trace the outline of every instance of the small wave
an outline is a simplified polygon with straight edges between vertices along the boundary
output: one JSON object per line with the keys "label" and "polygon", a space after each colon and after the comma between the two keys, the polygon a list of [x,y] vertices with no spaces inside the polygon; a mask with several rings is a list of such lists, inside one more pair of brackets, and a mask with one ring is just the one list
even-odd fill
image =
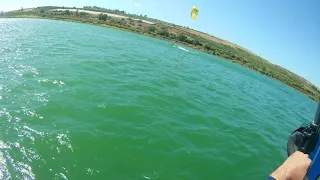
{"label": "small wave", "polygon": [[0,140],[0,149],[6,149],[10,147],[4,143],[4,142]]}
{"label": "small wave", "polygon": [[48,79],[44,79],[42,80],[38,80],[38,82],[44,82],[45,83],[49,81]]}
{"label": "small wave", "polygon": [[45,133],[44,132],[40,132],[27,126],[23,126],[23,129],[29,130],[29,131],[38,135],[42,137],[44,137]]}
{"label": "small wave", "polygon": [[61,173],[57,174],[54,175],[57,175],[55,176],[61,178],[65,180],[68,180],[67,176],[65,174]]}
{"label": "small wave", "polygon": [[55,84],[62,85],[66,85],[63,81],[55,80],[53,80],[52,83]]}
{"label": "small wave", "polygon": [[147,175],[143,175],[143,178],[146,179],[150,180],[151,179],[157,179],[159,177],[159,173],[155,172],[152,173]]}
{"label": "small wave", "polygon": [[50,101],[46,98],[47,96],[48,98],[47,93],[36,93],[35,95],[34,93],[34,98],[33,99],[39,102],[48,102]]}
{"label": "small wave", "polygon": [[4,90],[6,88],[5,85],[0,84],[0,90]]}
{"label": "small wave", "polygon": [[[32,144],[36,142],[35,140],[38,139],[41,141],[45,138],[50,137],[48,142],[45,143],[49,144],[54,144],[58,143],[62,145],[67,146],[72,152],[72,147],[69,138],[67,134],[59,133],[49,133],[38,130],[26,125],[18,126],[15,128],[18,132],[17,136],[19,137],[20,141],[6,142],[0,140],[0,179],[11,179],[12,177],[10,170],[11,169],[16,172],[16,179],[35,179],[35,174],[33,171],[32,165],[29,163],[34,163],[45,160],[41,159],[41,155],[37,153],[35,149],[28,147],[26,147],[22,144],[26,144],[25,140],[30,139]],[[68,179],[67,174],[59,173],[55,175],[59,179]],[[15,160],[17,156],[24,159],[20,161]],[[16,152],[14,151],[18,150],[18,154],[12,155],[12,152]],[[56,146],[59,148],[62,146]]]}
{"label": "small wave", "polygon": [[52,81],[48,79],[41,79],[43,80],[38,80],[39,83],[45,83],[43,84],[51,82],[53,84],[61,86],[66,85],[66,83],[60,80],[52,80]]}
{"label": "small wave", "polygon": [[93,175],[101,173],[100,172],[100,171],[92,169],[93,168],[88,168],[87,171],[88,176],[89,175]]}
{"label": "small wave", "polygon": [[72,152],[73,150],[69,137],[68,138],[67,134],[65,134],[59,133],[56,137],[58,141],[61,145],[64,145],[67,146]]}
{"label": "small wave", "polygon": [[[0,175],[0,179],[10,179],[12,178],[10,173],[9,170],[10,169],[15,169],[13,170],[20,173],[15,177],[18,179],[22,179],[23,176],[25,180],[26,179],[35,179],[35,175],[32,171],[32,170],[31,166],[27,164],[20,161],[16,161],[12,158],[8,152],[4,152],[3,154],[0,150],[0,161],[1,165],[0,170],[1,170]],[[20,178],[17,178],[18,177]]]}
{"label": "small wave", "polygon": [[16,67],[25,71],[28,71],[35,75],[38,75],[39,73],[37,69],[35,67],[31,66],[21,65],[19,65]]}
{"label": "small wave", "polygon": [[23,65],[19,64],[20,65],[13,65],[15,66],[9,65],[8,68],[12,70],[12,72],[21,77],[21,76],[32,77],[37,77],[35,76],[40,74],[39,73],[37,69],[35,67]]}
{"label": "small wave", "polygon": [[0,179],[11,179],[11,177],[8,169],[6,164],[7,164],[6,158],[5,158],[3,153],[0,150]]}

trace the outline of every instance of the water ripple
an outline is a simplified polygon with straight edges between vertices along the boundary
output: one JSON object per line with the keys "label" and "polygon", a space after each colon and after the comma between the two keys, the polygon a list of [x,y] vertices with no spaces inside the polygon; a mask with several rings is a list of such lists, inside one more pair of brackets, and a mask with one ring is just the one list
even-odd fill
{"label": "water ripple", "polygon": [[310,121],[316,108],[316,103],[285,85],[240,66],[201,52],[183,51],[164,41],[121,31],[82,24],[55,21],[28,19],[0,19],[0,99],[0,179],[106,179],[184,179],[264,179],[286,156],[285,146],[289,133],[302,123]]}

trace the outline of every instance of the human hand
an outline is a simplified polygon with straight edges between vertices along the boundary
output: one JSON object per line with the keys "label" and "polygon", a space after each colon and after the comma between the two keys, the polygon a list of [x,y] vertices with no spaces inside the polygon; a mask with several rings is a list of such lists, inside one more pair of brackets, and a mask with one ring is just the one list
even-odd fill
{"label": "human hand", "polygon": [[303,153],[299,151],[296,151],[289,157],[287,159],[278,169],[271,174],[271,177],[275,178],[277,180],[303,180],[307,173],[308,169],[311,164],[311,160],[309,159],[308,155]]}

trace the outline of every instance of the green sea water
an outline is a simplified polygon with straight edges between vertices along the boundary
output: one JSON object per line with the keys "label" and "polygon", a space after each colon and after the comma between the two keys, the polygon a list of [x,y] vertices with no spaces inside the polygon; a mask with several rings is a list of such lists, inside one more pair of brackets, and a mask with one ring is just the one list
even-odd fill
{"label": "green sea water", "polygon": [[243,67],[214,56],[164,41],[127,32],[90,25],[58,21],[27,19],[0,19],[0,179],[95,179],[128,180],[150,179],[161,180],[258,179],[263,179],[286,158],[286,141],[291,132],[303,122],[309,122],[314,115],[317,104],[302,94],[278,82]]}

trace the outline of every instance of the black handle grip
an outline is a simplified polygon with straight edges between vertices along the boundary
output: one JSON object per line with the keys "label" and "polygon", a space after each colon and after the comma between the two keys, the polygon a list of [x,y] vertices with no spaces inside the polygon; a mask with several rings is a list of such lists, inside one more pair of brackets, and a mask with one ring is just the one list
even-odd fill
{"label": "black handle grip", "polygon": [[287,153],[288,157],[291,155],[296,151],[294,143],[296,139],[297,135],[298,132],[294,132],[290,137],[287,143]]}

